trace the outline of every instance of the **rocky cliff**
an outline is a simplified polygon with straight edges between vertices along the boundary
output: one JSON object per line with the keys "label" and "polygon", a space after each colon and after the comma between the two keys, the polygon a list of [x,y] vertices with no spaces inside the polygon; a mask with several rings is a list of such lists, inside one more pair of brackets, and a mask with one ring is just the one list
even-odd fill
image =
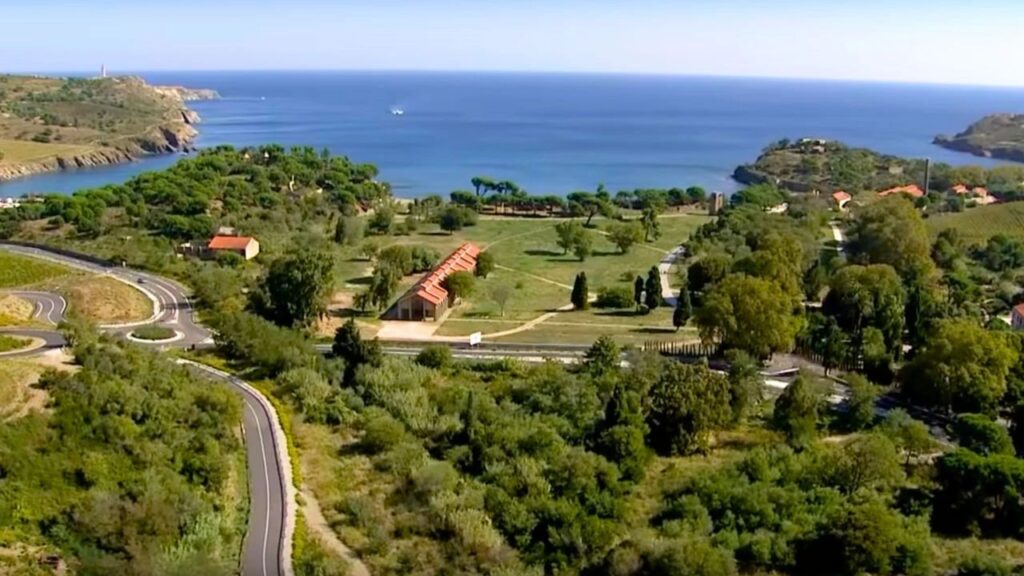
{"label": "rocky cliff", "polygon": [[966,130],[953,136],[938,135],[932,143],[951,150],[968,153],[981,157],[994,158],[1020,162],[1024,162],[1024,114],[995,114],[986,117],[970,125]]}
{"label": "rocky cliff", "polygon": [[99,166],[131,161],[145,155],[189,151],[198,133],[194,126],[201,121],[199,115],[186,106],[185,102],[219,97],[215,91],[174,86],[150,86],[137,76],[87,80],[32,77],[0,76],[0,101],[0,150],[6,153],[0,157],[0,181],[58,170]]}

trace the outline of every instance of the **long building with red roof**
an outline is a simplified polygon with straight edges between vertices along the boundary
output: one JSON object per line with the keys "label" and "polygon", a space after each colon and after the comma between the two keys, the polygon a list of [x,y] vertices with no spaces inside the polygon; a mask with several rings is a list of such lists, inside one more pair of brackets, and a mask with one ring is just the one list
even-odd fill
{"label": "long building with red roof", "polygon": [[480,249],[473,244],[467,243],[461,246],[415,284],[395,303],[388,315],[393,319],[413,321],[436,321],[444,316],[454,303],[444,285],[446,279],[452,274],[461,271],[474,273]]}

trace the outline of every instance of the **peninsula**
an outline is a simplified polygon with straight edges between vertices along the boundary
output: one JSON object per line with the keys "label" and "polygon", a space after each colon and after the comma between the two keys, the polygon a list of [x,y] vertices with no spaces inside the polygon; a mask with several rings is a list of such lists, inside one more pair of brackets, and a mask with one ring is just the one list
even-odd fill
{"label": "peninsula", "polygon": [[966,130],[953,136],[939,135],[934,140],[935,144],[951,150],[969,153],[981,157],[994,158],[1019,162],[1024,162],[1024,114],[994,114],[985,117],[969,126]]}
{"label": "peninsula", "polygon": [[186,102],[219,97],[215,91],[174,86],[151,86],[140,78],[131,76],[90,79],[0,75],[0,181],[62,169],[97,166],[131,161],[141,156],[187,150],[197,134],[194,125],[200,121],[198,114],[188,108]]}

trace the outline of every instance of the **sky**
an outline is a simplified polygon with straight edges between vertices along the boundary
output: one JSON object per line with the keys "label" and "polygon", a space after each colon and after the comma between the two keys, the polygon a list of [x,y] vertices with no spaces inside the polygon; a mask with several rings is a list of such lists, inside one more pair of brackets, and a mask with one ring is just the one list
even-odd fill
{"label": "sky", "polygon": [[0,72],[59,72],[97,70],[102,63],[113,71],[204,70],[407,70],[583,72],[744,76],[1024,86],[1024,68],[1017,60],[1024,51],[1024,0],[363,0],[102,0],[0,0]]}

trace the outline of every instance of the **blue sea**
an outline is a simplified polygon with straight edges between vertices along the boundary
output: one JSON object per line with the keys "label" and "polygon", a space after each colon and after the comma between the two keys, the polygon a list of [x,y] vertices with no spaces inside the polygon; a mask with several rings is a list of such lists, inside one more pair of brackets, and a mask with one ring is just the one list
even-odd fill
{"label": "blue sea", "polygon": [[[935,147],[930,141],[938,133],[955,133],[983,115],[995,112],[1024,112],[1024,89],[815,81],[619,75],[376,72],[142,72],[148,82],[217,89],[224,99],[191,104],[202,117],[198,146],[263,144],[308,145],[376,164],[399,196],[420,196],[470,188],[469,179],[477,174],[515,181],[534,194],[591,190],[603,182],[610,190],[697,185],[728,192],[738,187],[729,177],[736,165],[754,160],[763,147],[779,138],[826,137],[892,154],[959,164],[993,164],[989,161]],[[45,192],[70,193],[77,189],[120,182],[139,172],[163,168],[182,158],[172,154],[118,166],[43,175],[0,184],[0,197]],[[400,106],[405,115],[392,115],[391,108]]]}

